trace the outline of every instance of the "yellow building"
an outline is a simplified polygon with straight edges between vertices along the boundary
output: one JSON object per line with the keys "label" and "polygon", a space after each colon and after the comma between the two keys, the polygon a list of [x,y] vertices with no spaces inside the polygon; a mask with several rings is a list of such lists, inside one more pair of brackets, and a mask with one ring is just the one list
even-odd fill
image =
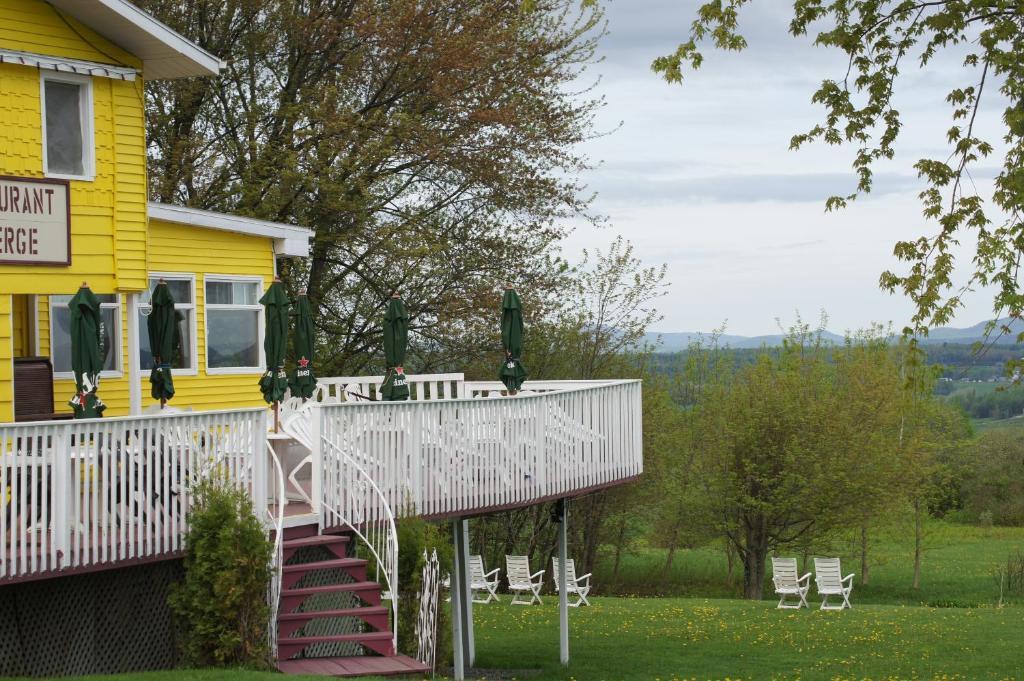
{"label": "yellow building", "polygon": [[262,404],[257,382],[262,368],[262,311],[257,302],[274,277],[276,258],[307,256],[311,232],[303,228],[163,204],[147,203],[143,80],[214,76],[223,62],[124,0],[0,0],[0,397],[0,423],[38,415],[17,407],[15,373],[33,357],[47,358],[52,363],[54,411],[71,413],[66,403],[75,391],[70,371],[67,301],[84,281],[102,298],[108,351],[99,393],[112,416],[139,412],[150,403],[147,380],[150,364],[145,329],[148,295],[157,278],[166,279],[183,315],[183,355],[175,368],[176,406],[208,410]]}

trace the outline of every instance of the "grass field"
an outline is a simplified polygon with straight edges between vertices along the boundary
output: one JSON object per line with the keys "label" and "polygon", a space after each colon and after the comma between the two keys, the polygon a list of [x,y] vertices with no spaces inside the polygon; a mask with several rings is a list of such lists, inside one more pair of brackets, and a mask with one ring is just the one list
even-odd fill
{"label": "grass field", "polygon": [[[913,562],[913,539],[906,528],[894,527],[878,533],[870,542],[871,569],[869,586],[861,586],[859,576],[855,581],[858,602],[893,605],[974,606],[995,605],[999,597],[999,585],[992,573],[997,566],[1004,565],[1009,554],[1024,550],[1024,528],[985,528],[931,521],[927,526],[920,590],[912,590]],[[678,551],[668,578],[664,576],[665,551],[660,549],[641,548],[623,557],[618,585],[612,583],[610,560],[603,561],[595,572],[595,583],[619,595],[660,595],[725,598],[739,596],[741,576],[739,565],[732,585],[726,581],[727,563],[723,551],[704,548]],[[859,559],[852,541],[836,541],[827,553],[842,557],[844,573],[860,571]],[[1024,599],[1009,597],[1009,601],[1024,604]]]}
{"label": "grass field", "polygon": [[[778,611],[770,601],[753,602],[705,595],[729,590],[723,579],[725,562],[719,551],[686,551],[678,556],[673,578],[681,580],[684,589],[704,595],[687,598],[592,597],[593,607],[570,610],[572,664],[565,670],[558,663],[558,619],[556,598],[547,595],[541,607],[510,606],[506,596],[501,603],[475,607],[478,667],[516,671],[515,678],[566,681],[704,679],[1024,679],[1024,602],[1012,600],[1008,606],[996,609],[997,587],[989,572],[1013,550],[1024,549],[1024,529],[982,528],[936,523],[929,528],[923,583],[918,593],[910,588],[912,564],[905,536],[896,528],[877,540],[871,586],[854,588],[852,610],[842,612]],[[282,676],[239,671],[176,671],[160,673],[90,678],[123,681],[268,681]],[[637,582],[660,572],[663,553],[646,549],[628,557],[622,574]],[[850,572],[858,566],[846,555]]]}
{"label": "grass field", "polygon": [[[519,607],[504,602],[475,608],[478,667],[520,670],[515,677],[549,681],[724,679],[1024,679],[1024,609],[1019,607],[993,608],[934,608],[856,604],[854,611],[834,612],[776,610],[771,603],[699,599],[593,598],[593,607],[570,611],[572,664],[565,670],[558,663],[558,616],[555,598],[546,598],[543,606]],[[114,677],[120,681],[267,681],[281,676],[243,672],[175,672]]]}

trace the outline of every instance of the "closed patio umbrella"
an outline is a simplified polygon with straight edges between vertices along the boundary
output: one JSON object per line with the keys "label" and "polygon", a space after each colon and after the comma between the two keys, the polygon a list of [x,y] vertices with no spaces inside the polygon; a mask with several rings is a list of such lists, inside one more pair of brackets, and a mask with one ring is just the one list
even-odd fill
{"label": "closed patio umbrella", "polygon": [[166,283],[161,279],[154,289],[151,298],[151,311],[147,319],[147,331],[154,365],[151,370],[150,379],[152,398],[160,401],[161,407],[175,394],[171,371],[171,364],[180,347],[180,332],[175,311],[175,303]]}
{"label": "closed patio umbrella", "polygon": [[520,298],[511,285],[507,285],[503,298],[501,328],[502,343],[505,355],[499,374],[499,378],[512,395],[520,389],[528,374],[521,361],[524,331]]}
{"label": "closed patio umbrella", "polygon": [[105,406],[97,395],[100,373],[104,365],[103,342],[103,329],[100,301],[84,281],[79,290],[68,303],[70,311],[71,364],[76,384],[76,393],[69,403],[73,408],[75,418],[93,418],[101,416]]}
{"label": "closed patio umbrella", "polygon": [[267,370],[260,380],[259,385],[265,401],[274,404],[275,412],[275,431],[278,430],[278,403],[284,397],[288,387],[287,375],[284,368],[285,348],[288,333],[289,317],[289,301],[282,283],[276,278],[259,302],[265,307],[265,328],[264,347]]}
{"label": "closed patio umbrella", "polygon": [[410,392],[404,372],[404,366],[408,337],[408,315],[399,294],[394,292],[384,316],[383,337],[386,368],[386,376],[380,390],[382,398],[387,401],[403,401],[409,399]]}
{"label": "closed patio umbrella", "polygon": [[292,395],[308,399],[312,397],[316,388],[316,378],[314,374],[313,354],[315,334],[308,298],[303,291],[296,299],[296,313],[293,344],[296,361],[296,366],[289,380],[289,387]]}

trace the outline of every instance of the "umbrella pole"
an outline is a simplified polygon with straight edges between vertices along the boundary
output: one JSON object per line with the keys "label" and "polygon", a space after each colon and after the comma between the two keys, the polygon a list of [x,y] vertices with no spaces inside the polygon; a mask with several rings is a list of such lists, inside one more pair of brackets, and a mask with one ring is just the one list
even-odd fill
{"label": "umbrella pole", "polygon": [[280,402],[275,400],[274,405],[274,432],[279,433],[280,422],[279,421],[279,412]]}

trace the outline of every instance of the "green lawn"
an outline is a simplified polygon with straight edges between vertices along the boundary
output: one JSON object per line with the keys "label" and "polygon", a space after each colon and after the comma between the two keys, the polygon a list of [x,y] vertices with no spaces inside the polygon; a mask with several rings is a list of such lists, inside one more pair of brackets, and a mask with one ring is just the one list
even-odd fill
{"label": "green lawn", "polygon": [[[921,590],[910,589],[912,544],[898,527],[878,536],[873,545],[874,564],[870,587],[854,586],[852,611],[778,611],[772,601],[750,602],[728,597],[734,590],[724,582],[725,560],[718,550],[684,550],[678,556],[671,577],[690,598],[592,597],[593,607],[570,610],[572,663],[567,670],[558,665],[558,624],[556,598],[546,595],[543,607],[509,606],[508,601],[475,608],[478,666],[491,669],[542,670],[530,679],[570,681],[680,679],[1024,679],[1024,598],[1011,599],[1005,608],[994,607],[999,590],[990,572],[1014,550],[1024,550],[1024,528],[982,528],[936,523],[929,527]],[[665,553],[647,548],[625,557],[623,581],[656,592]],[[177,671],[106,678],[122,681],[265,681],[282,676],[247,672]],[[849,542],[833,546],[849,572],[858,570]],[[608,565],[602,565],[595,576],[597,583],[607,585]]]}
{"label": "green lawn", "polygon": [[[912,589],[913,563],[913,538],[904,528],[890,528],[872,538],[870,584],[862,587],[859,577],[855,580],[855,599],[860,604],[992,606],[998,602],[999,588],[993,572],[1011,553],[1024,550],[1024,528],[983,528],[932,521],[927,527],[920,590]],[[663,577],[665,550],[641,548],[623,558],[618,586],[612,583],[610,560],[603,561],[595,572],[595,583],[620,595],[659,595],[726,598],[739,596],[740,566],[731,585],[726,580],[726,560],[722,551],[704,548],[678,551],[668,578]],[[828,552],[842,557],[844,573],[861,571],[854,541],[837,541]],[[1024,598],[1008,599],[1024,606]]]}
{"label": "green lawn", "polygon": [[[775,610],[772,603],[697,599],[593,598],[593,607],[570,610],[572,665],[566,670],[558,665],[558,602],[547,596],[544,605],[531,607],[511,606],[505,601],[474,609],[479,667],[523,670],[540,669],[537,681],[568,680],[782,679],[1024,679],[1024,608],[935,608],[857,604],[853,611],[835,612]],[[240,672],[175,672],[111,677],[123,681],[267,681],[275,675]]]}
{"label": "green lawn", "polygon": [[547,599],[543,607],[523,608],[494,604],[476,609],[478,662],[481,667],[546,669],[537,679],[764,679],[768,678],[837,679],[939,678],[944,679],[1024,679],[1024,609],[1018,607],[965,609],[864,605],[847,612],[779,611],[771,603],[731,600],[594,598],[592,608],[572,611],[571,649],[574,662],[567,671],[557,667],[558,618],[554,599]]}

